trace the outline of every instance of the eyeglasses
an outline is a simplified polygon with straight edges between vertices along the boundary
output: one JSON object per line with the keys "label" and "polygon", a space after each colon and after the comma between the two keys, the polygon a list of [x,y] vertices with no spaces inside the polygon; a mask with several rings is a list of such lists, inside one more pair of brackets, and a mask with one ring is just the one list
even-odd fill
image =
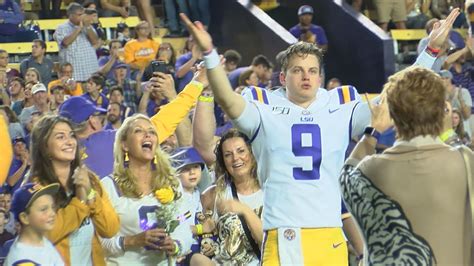
{"label": "eyeglasses", "polygon": [[171,47],[160,47],[159,50],[171,50]]}

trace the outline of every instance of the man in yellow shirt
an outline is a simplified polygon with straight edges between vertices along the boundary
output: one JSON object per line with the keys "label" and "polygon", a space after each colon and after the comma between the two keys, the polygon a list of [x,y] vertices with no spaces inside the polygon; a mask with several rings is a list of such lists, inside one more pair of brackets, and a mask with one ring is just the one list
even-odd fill
{"label": "man in yellow shirt", "polygon": [[76,82],[72,77],[73,72],[73,68],[71,64],[69,63],[65,63],[60,66],[60,70],[58,73],[59,79],[52,81],[48,84],[48,96],[50,93],[52,88],[58,85],[61,85],[65,87],[64,95],[76,96],[79,96],[83,94],[83,91],[82,86],[80,82]]}

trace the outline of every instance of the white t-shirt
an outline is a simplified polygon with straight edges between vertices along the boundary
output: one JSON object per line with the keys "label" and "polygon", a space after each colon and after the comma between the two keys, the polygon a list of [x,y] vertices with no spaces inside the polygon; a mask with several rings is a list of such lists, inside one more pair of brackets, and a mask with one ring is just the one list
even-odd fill
{"label": "white t-shirt", "polygon": [[43,237],[43,246],[39,247],[33,246],[23,243],[19,242],[18,236],[11,247],[7,256],[3,265],[43,265],[54,266],[65,265],[61,258],[59,254],[50,241]]}

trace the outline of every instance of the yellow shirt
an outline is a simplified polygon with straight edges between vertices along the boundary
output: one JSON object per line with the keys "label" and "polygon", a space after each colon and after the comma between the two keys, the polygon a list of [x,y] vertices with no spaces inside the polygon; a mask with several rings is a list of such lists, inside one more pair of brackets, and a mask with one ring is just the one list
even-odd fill
{"label": "yellow shirt", "polygon": [[8,127],[5,121],[6,120],[1,117],[0,118],[0,147],[2,147],[2,158],[0,161],[0,182],[2,185],[5,181],[7,177],[12,160],[13,156],[12,144],[8,131]]}
{"label": "yellow shirt", "polygon": [[140,41],[133,39],[126,43],[124,50],[124,56],[126,64],[133,64],[141,69],[146,68],[151,61],[155,59],[156,54],[158,50],[159,44],[153,40],[148,39],[145,41]]}
{"label": "yellow shirt", "polygon": [[[65,93],[66,95],[75,96],[79,96],[83,94],[83,90],[80,82],[76,82],[76,88],[73,90],[65,89]],[[59,85],[63,85],[62,81],[59,79],[57,80],[51,81],[48,85],[48,95],[52,94],[51,93],[51,89],[55,86]]]}

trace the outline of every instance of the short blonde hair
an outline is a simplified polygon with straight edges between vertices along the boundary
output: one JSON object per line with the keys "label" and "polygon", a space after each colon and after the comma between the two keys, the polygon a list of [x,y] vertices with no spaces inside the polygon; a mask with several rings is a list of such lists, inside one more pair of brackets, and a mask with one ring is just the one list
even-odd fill
{"label": "short blonde hair", "polygon": [[444,115],[446,94],[445,87],[442,80],[439,75],[428,69],[416,66],[401,71],[389,77],[389,79],[384,88],[387,94],[387,99],[390,115],[394,122],[397,132],[398,138],[404,140],[409,140],[415,137],[429,135],[434,136],[438,136],[442,133]]}

